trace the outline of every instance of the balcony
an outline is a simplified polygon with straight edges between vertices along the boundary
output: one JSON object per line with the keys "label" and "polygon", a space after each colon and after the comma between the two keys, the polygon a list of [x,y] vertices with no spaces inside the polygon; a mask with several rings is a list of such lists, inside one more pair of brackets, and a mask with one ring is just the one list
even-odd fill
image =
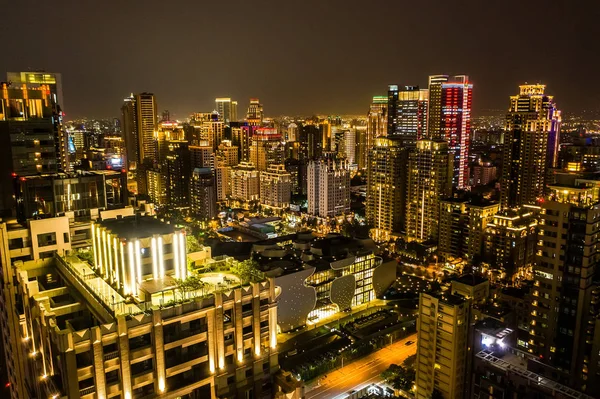
{"label": "balcony", "polygon": [[110,352],[104,353],[104,361],[108,361],[116,358],[119,357],[119,351],[114,351]]}
{"label": "balcony", "polygon": [[95,392],[95,386],[92,386],[82,389],[79,390],[79,393],[81,397],[91,394]]}

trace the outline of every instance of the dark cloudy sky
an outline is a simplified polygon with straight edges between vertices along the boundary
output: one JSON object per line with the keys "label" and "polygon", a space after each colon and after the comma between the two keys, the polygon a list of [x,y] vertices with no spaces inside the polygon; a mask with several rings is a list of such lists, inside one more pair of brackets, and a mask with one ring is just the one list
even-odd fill
{"label": "dark cloudy sky", "polygon": [[469,74],[475,83],[474,111],[507,107],[507,98],[521,81],[543,81],[565,111],[600,108],[600,0],[456,0],[452,1],[416,0],[123,0],[80,1],[2,0],[0,72],[34,69],[62,72],[67,118],[117,116],[123,98],[131,92],[150,91],[156,94],[160,110],[167,108],[177,117],[184,117],[193,111],[212,111],[216,96],[230,96],[240,102],[240,111],[246,108],[249,97],[259,97],[264,104],[267,115],[323,113],[366,113],[371,95],[384,94],[388,83],[425,85],[429,73]]}

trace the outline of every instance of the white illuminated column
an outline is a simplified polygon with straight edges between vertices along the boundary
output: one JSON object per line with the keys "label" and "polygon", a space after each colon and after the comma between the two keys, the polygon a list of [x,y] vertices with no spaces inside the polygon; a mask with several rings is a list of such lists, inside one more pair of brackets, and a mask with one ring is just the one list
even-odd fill
{"label": "white illuminated column", "polygon": [[151,240],[152,261],[153,267],[153,279],[157,279],[158,277],[158,262],[157,245],[157,241],[155,237],[154,236]]}
{"label": "white illuminated column", "polygon": [[97,247],[98,251],[97,256],[98,261],[96,265],[95,264],[96,269],[100,268],[100,273],[102,273],[102,244],[101,237],[102,233],[100,229],[101,228],[97,228],[96,234],[97,242]]}
{"label": "white illuminated column", "polygon": [[140,241],[136,239],[135,243],[136,261],[136,275],[138,284],[141,284],[142,280],[141,259],[141,254]]}
{"label": "white illuminated column", "polygon": [[114,269],[116,280],[117,287],[120,287],[119,263],[119,262],[117,237],[115,237],[112,242],[113,246],[114,264]]}
{"label": "white illuminated column", "polygon": [[184,233],[180,233],[180,250],[179,254],[181,271],[180,274],[182,279],[186,279],[187,277],[187,271],[186,242]]}
{"label": "white illuminated column", "polygon": [[134,251],[134,247],[132,242],[128,243],[129,277],[129,294],[133,294],[134,293],[135,281],[135,268]]}
{"label": "white illuminated column", "polygon": [[121,242],[118,242],[118,246],[120,247],[121,271],[123,273],[121,273],[123,281],[123,287],[125,292],[127,292],[126,277],[126,266],[124,258],[124,253],[125,243]]}
{"label": "white illuminated column", "polygon": [[273,308],[269,308],[269,318],[270,340],[270,345],[271,349],[275,349],[277,345],[277,334],[276,330],[277,324],[277,308],[275,307],[271,307]]}
{"label": "white illuminated column", "polygon": [[108,273],[111,284],[114,283],[113,265],[112,252],[110,247],[110,243],[112,242],[110,233],[108,234],[107,235],[106,244],[107,248],[108,264]]}
{"label": "white illuminated column", "polygon": [[106,278],[109,273],[108,267],[109,267],[108,263],[107,248],[107,240],[106,231],[105,229],[102,233],[102,249],[103,253],[102,272],[103,278]]}
{"label": "white illuminated column", "polygon": [[179,279],[180,277],[179,256],[178,257],[179,249],[178,234],[174,232],[173,237],[173,252],[174,260],[175,278]]}
{"label": "white illuminated column", "polygon": [[91,229],[92,235],[93,253],[94,259],[94,263],[93,268],[97,267],[98,263],[97,243],[96,242],[96,225],[93,223],[92,222]]}
{"label": "white illuminated column", "polygon": [[163,242],[162,237],[158,237],[158,248],[159,266],[160,278],[164,278],[165,274],[164,256],[163,251]]}

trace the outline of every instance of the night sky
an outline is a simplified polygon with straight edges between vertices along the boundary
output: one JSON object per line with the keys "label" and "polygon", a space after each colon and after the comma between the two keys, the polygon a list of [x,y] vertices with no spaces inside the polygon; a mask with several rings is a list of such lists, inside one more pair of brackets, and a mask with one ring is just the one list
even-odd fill
{"label": "night sky", "polygon": [[474,84],[474,108],[476,114],[488,109],[505,109],[508,105],[508,95],[516,93],[518,84],[525,81],[546,83],[561,109],[570,112],[600,109],[600,0],[470,0],[464,1],[392,0],[311,0],[295,1],[227,0],[61,1],[7,0],[2,6],[0,79],[5,79],[5,71],[37,69],[63,73],[66,118],[119,116],[122,99],[132,92],[148,91],[156,93],[159,110],[169,109],[174,117],[183,118],[192,112],[213,110],[215,97],[226,96],[239,100],[240,116],[245,112],[249,97],[259,97],[267,115],[327,113],[344,114],[366,114],[371,95],[384,94],[389,83],[426,85],[429,73],[469,74]]}

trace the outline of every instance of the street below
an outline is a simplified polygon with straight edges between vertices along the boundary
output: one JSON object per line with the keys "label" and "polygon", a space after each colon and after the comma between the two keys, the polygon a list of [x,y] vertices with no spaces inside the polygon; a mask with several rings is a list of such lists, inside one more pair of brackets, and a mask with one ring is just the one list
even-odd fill
{"label": "street below", "polygon": [[[417,334],[415,333],[367,356],[337,370],[328,373],[319,379],[319,384],[313,389],[305,394],[306,399],[335,399],[339,397],[344,397],[346,393],[352,390],[357,390],[372,383],[376,383],[381,381],[380,374],[384,371],[392,364],[402,364],[406,358],[416,353],[416,347]],[[409,341],[414,341],[409,345],[405,345]]]}

